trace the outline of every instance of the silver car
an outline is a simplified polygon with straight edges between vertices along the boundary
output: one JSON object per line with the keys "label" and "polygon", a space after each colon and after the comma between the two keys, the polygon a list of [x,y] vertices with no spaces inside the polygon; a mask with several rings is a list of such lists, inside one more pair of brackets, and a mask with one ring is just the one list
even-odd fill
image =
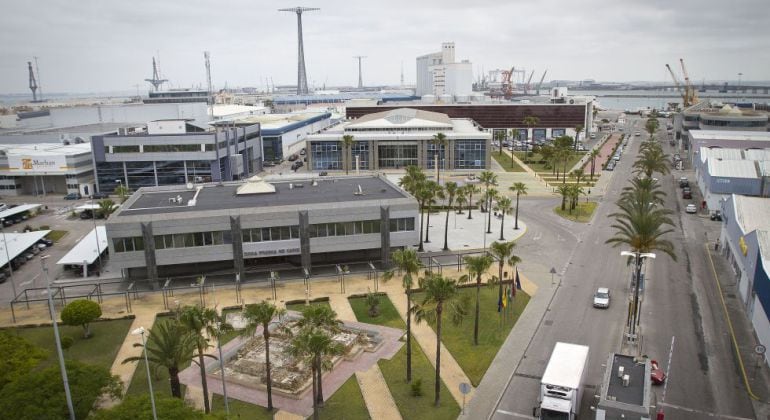
{"label": "silver car", "polygon": [[608,288],[603,287],[598,289],[594,295],[593,300],[593,307],[598,308],[608,308],[610,303],[610,292]]}

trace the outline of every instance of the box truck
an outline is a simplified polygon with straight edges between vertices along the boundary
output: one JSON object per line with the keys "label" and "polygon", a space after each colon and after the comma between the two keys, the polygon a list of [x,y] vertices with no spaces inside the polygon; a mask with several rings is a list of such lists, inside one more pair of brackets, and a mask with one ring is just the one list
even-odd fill
{"label": "box truck", "polygon": [[541,420],[574,420],[579,413],[584,386],[584,381],[587,369],[589,346],[557,342],[550,357],[541,381],[539,397],[539,405],[534,408],[533,415]]}

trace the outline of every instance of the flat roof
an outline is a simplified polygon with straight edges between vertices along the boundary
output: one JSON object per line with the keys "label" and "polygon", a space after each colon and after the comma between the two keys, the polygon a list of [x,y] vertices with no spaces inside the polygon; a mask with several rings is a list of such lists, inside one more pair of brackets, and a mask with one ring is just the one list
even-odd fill
{"label": "flat roof", "polygon": [[[100,253],[104,253],[108,248],[108,244],[106,230],[105,226],[98,226],[88,233],[65,255],[56,263],[59,265],[82,265],[85,261],[90,265],[99,257]],[[98,236],[98,246],[97,243],[97,234]]]}
{"label": "flat roof", "polygon": [[[51,232],[50,230],[42,230],[25,233],[4,233],[4,240],[2,235],[0,235],[0,266],[4,266],[9,262],[8,257],[12,260],[21,254]],[[6,243],[7,243],[8,251],[6,254],[5,249]]]}
{"label": "flat roof", "polygon": [[764,131],[740,131],[718,130],[690,130],[689,135],[692,140],[713,140],[736,141],[770,141],[770,132]]}
{"label": "flat roof", "polygon": [[732,197],[736,214],[736,221],[743,230],[744,233],[749,233],[755,230],[763,228],[767,229],[770,218],[770,198],[756,197],[733,194]]}
{"label": "flat roof", "polygon": [[[317,178],[309,178],[302,180],[271,182],[275,187],[275,193],[240,195],[236,195],[237,188],[244,183],[226,183],[220,186],[214,183],[201,185],[193,206],[187,204],[196,196],[196,189],[189,190],[184,186],[140,188],[113,216],[129,216],[195,212],[262,207],[275,207],[293,205],[304,205],[311,206],[315,204],[334,203],[359,202],[364,201],[406,198],[411,197],[402,190],[385,179],[374,176],[363,177]],[[356,194],[360,185],[362,194]],[[181,203],[177,198],[181,196]],[[172,198],[178,202],[173,203]]]}
{"label": "flat roof", "polygon": [[0,219],[4,219],[18,214],[27,211],[33,210],[41,207],[41,204],[23,204],[0,212]]}
{"label": "flat roof", "polygon": [[[609,382],[606,394],[608,399],[638,406],[643,406],[644,402],[645,392],[644,393],[646,367],[644,363],[637,363],[632,356],[618,354],[614,354],[611,372],[609,376]],[[624,367],[624,374],[629,376],[629,385],[624,387],[622,379],[617,373],[620,366]]]}
{"label": "flat roof", "polygon": [[0,144],[0,151],[2,151],[7,155],[22,155],[51,156],[91,154],[91,144],[87,142],[76,144],[64,145],[60,143],[46,143],[24,144]]}
{"label": "flat roof", "polygon": [[708,172],[710,176],[715,177],[735,178],[754,179],[758,178],[757,170],[754,161],[750,160],[729,160],[710,157],[707,161]]}
{"label": "flat roof", "polygon": [[587,361],[589,349],[588,346],[559,342],[557,342],[542,378],[542,382],[549,384],[561,386],[575,389],[579,387]]}

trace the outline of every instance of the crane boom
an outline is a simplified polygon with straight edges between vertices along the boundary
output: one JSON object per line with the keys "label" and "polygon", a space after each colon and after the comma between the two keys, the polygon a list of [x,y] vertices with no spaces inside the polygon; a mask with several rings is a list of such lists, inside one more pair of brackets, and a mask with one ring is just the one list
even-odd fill
{"label": "crane boom", "polygon": [[527,95],[529,94],[530,86],[531,81],[534,74],[534,70],[533,69],[525,85],[524,90],[524,94]]}
{"label": "crane boom", "polygon": [[666,64],[666,67],[670,74],[678,91],[682,97],[683,101],[683,105],[686,106],[687,98],[687,94],[683,91],[680,83],[675,74],[671,68],[669,64]]}
{"label": "crane boom", "polygon": [[682,58],[680,58],[680,63],[685,81],[685,90],[687,97],[687,102],[689,106],[697,102],[697,95],[696,90],[690,81],[689,75],[686,69],[685,64]]}
{"label": "crane boom", "polygon": [[537,95],[539,96],[540,89],[543,83],[543,82],[548,70],[545,70],[536,88]]}

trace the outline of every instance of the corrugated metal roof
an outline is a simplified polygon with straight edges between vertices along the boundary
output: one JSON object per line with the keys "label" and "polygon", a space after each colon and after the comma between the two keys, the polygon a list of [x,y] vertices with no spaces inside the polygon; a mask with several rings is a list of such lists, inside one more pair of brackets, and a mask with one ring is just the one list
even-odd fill
{"label": "corrugated metal roof", "polygon": [[691,130],[688,132],[690,137],[693,141],[702,140],[727,140],[742,141],[746,140],[755,141],[770,141],[770,132],[764,131],[739,131],[717,130]]}
{"label": "corrugated metal roof", "polygon": [[760,255],[763,261],[763,265],[766,271],[770,271],[770,231],[763,229],[759,229],[757,232],[757,236],[759,248]]}
{"label": "corrugated metal roof", "polygon": [[723,160],[712,157],[707,160],[708,173],[713,177],[740,178],[747,178],[749,179],[758,178],[758,176],[754,161],[740,160]]}
{"label": "corrugated metal roof", "polygon": [[744,151],[744,155],[747,160],[770,161],[770,149],[747,149]]}
{"label": "corrugated metal roof", "polygon": [[382,128],[421,127],[442,127],[451,128],[452,124],[450,118],[445,114],[435,112],[419,110],[411,108],[399,108],[397,109],[375,113],[364,116],[346,126],[346,128]]}
{"label": "corrugated metal roof", "polygon": [[701,147],[699,150],[700,159],[703,162],[710,158],[715,158],[725,160],[743,160],[743,155],[741,149],[733,148],[715,148]]}
{"label": "corrugated metal roof", "polygon": [[732,195],[735,205],[737,222],[745,234],[759,229],[770,230],[770,198],[757,197],[738,195]]}

